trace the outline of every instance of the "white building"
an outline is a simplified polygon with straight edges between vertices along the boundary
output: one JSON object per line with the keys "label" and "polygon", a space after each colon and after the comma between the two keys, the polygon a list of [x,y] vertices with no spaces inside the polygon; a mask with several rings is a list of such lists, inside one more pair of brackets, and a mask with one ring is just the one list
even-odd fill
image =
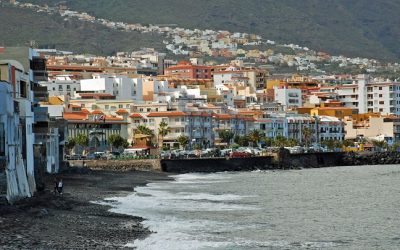
{"label": "white building", "polygon": [[81,91],[82,93],[86,92],[103,93],[109,94],[115,96],[117,100],[142,100],[142,83],[141,79],[134,79],[123,76],[101,75],[94,75],[94,79],[87,79],[81,80]]}
{"label": "white building", "polygon": [[54,79],[47,81],[42,81],[38,83],[41,85],[47,87],[47,90],[49,94],[49,96],[62,96],[66,95],[71,97],[74,96],[75,92],[81,90],[80,85],[80,81],[71,79],[69,75],[59,75]]}
{"label": "white building", "polygon": [[[24,114],[20,109],[24,109],[24,101],[18,102],[16,98],[20,98],[21,94],[14,90],[9,82],[0,82],[0,113],[0,165],[6,170],[7,182],[7,200],[11,203],[22,198],[31,197],[36,189],[34,177],[33,160],[33,146],[34,138],[32,132],[32,126],[33,114],[29,120],[22,119],[23,124],[20,123],[20,117],[26,115],[26,109]],[[30,132],[25,137],[23,136],[26,132]]]}
{"label": "white building", "polygon": [[296,89],[280,88],[275,87],[274,89],[274,93],[275,101],[276,102],[282,105],[285,109],[294,108],[302,106],[302,96],[301,91],[300,89]]}
{"label": "white building", "polygon": [[338,99],[343,102],[345,107],[358,108],[359,114],[371,112],[385,114],[393,114],[400,115],[400,83],[387,80],[375,80],[365,75],[359,75],[356,80],[349,84],[345,84],[341,86],[338,86],[336,91],[338,95]]}

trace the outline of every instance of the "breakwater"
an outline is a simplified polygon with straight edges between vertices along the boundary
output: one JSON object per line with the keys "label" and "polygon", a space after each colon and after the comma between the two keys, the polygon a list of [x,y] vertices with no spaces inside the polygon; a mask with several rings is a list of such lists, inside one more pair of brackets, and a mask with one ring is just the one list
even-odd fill
{"label": "breakwater", "polygon": [[269,156],[263,157],[236,158],[212,158],[190,159],[181,159],[161,160],[161,167],[162,171],[167,172],[179,173],[202,172],[208,172],[239,171],[249,171],[259,169],[273,169],[273,157]]}
{"label": "breakwater", "polygon": [[267,156],[240,158],[203,158],[181,159],[153,159],[131,160],[81,160],[68,162],[70,166],[84,166],[90,169],[96,170],[96,169],[116,171],[134,171],[138,170],[145,171],[159,171],[175,173],[205,172],[205,173],[229,171],[246,171],[259,170],[316,168],[339,166],[368,165],[393,164],[400,164],[400,152],[351,153],[338,152],[316,153],[291,154],[285,149]]}
{"label": "breakwater", "polygon": [[342,165],[343,153],[331,152],[333,153],[319,153],[297,154],[290,154],[287,150],[283,150],[268,156],[241,158],[215,158],[193,159],[181,159],[161,160],[161,169],[165,172],[181,173],[198,172],[212,172],[235,171],[269,170],[276,169],[292,169],[313,168],[339,166]]}
{"label": "breakwater", "polygon": [[391,151],[387,152],[378,152],[370,153],[372,152],[358,153],[351,152],[349,153],[343,154],[342,161],[342,165],[346,165],[350,166],[357,165],[374,165],[395,164],[400,164],[400,152],[396,152]]}

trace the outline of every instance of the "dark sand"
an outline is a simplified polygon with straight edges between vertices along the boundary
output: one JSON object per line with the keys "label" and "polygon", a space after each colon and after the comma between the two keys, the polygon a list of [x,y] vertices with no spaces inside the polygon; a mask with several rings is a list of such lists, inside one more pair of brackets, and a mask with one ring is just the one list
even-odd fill
{"label": "dark sand", "polygon": [[53,194],[53,182],[54,176],[46,176],[46,191],[38,192],[34,198],[21,201],[13,206],[7,205],[4,199],[0,201],[0,249],[94,249],[124,248],[125,244],[134,240],[144,238],[151,232],[142,226],[142,218],[108,212],[109,207],[91,203],[91,201],[98,201],[108,197],[123,196],[132,193],[134,187],[144,185],[150,182],[170,179],[163,173],[134,171],[130,172],[90,171],[86,173],[72,173],[59,175],[64,181],[64,194],[60,196]]}

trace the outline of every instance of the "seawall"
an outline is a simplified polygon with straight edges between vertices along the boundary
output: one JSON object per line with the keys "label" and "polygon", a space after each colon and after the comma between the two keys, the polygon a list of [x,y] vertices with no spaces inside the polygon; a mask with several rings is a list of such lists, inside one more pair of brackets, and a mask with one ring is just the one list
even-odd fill
{"label": "seawall", "polygon": [[173,159],[169,160],[165,159],[161,160],[161,167],[162,171],[167,172],[179,173],[202,172],[210,173],[211,172],[236,171],[249,171],[259,169],[273,169],[273,157],[267,156],[263,157],[239,158],[212,158],[190,159]]}
{"label": "seawall", "polygon": [[70,161],[70,166],[85,166],[90,169],[95,169],[118,171],[133,171],[137,170],[148,171],[159,171],[175,173],[206,172],[205,173],[229,171],[250,171],[254,170],[291,169],[316,168],[339,166],[366,165],[393,164],[400,164],[400,152],[364,153],[365,154],[355,153],[331,152],[325,153],[291,154],[287,151],[283,150],[268,156],[243,158],[219,158],[173,159],[154,159],[132,160],[86,160]]}
{"label": "seawall", "polygon": [[137,160],[138,159],[134,160],[81,160],[69,161],[70,166],[84,166],[90,169],[97,170],[125,171],[133,171],[137,170],[144,171],[161,171],[160,159],[143,159]]}

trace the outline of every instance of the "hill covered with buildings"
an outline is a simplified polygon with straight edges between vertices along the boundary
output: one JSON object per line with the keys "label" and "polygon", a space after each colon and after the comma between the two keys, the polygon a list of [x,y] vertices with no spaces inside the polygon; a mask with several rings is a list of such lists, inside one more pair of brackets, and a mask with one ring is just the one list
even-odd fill
{"label": "hill covered with buildings", "polygon": [[[397,14],[400,9],[400,3],[392,0],[375,1],[369,0],[358,0],[350,1],[342,0],[332,1],[294,0],[272,1],[249,0],[245,1],[224,0],[216,1],[173,0],[163,1],[150,0],[146,1],[100,0],[76,1],[71,0],[60,2],[72,10],[83,11],[100,18],[130,23],[157,24],[175,24],[183,28],[222,29],[234,32],[246,32],[258,34],[264,38],[274,40],[280,43],[293,43],[334,54],[343,54],[347,56],[358,56],[389,60],[397,60],[400,56],[400,51],[396,44],[400,37],[399,18]],[[45,0],[24,0],[20,2],[54,5],[61,1]]]}

